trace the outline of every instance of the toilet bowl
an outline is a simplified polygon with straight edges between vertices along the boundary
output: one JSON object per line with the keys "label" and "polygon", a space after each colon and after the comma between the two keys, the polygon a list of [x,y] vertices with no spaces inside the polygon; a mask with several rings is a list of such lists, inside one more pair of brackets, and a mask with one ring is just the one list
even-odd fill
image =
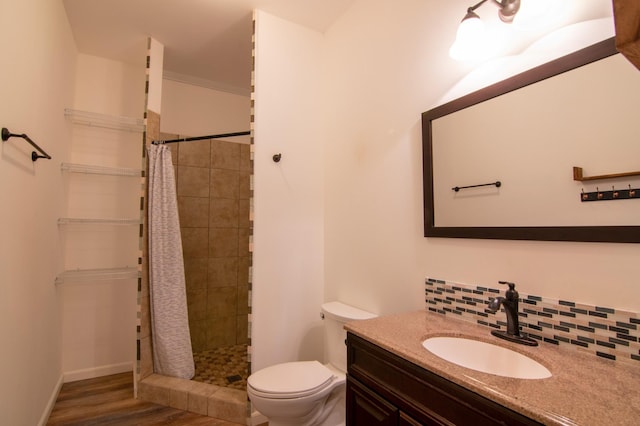
{"label": "toilet bowl", "polygon": [[322,305],[327,352],[329,362],[324,365],[317,361],[302,361],[277,364],[258,371],[250,375],[247,381],[247,394],[255,409],[267,418],[270,426],[335,426],[344,425],[345,416],[346,350],[345,343],[346,333],[343,328],[344,323],[355,320],[373,318],[374,314],[337,302],[330,302]]}
{"label": "toilet bowl", "polygon": [[330,413],[325,404],[331,393],[337,390],[343,390],[345,383],[345,374],[335,371],[317,361],[308,361],[278,364],[261,370],[250,376],[247,385],[247,392],[254,408],[268,418],[270,426],[289,425],[306,426],[319,425]]}

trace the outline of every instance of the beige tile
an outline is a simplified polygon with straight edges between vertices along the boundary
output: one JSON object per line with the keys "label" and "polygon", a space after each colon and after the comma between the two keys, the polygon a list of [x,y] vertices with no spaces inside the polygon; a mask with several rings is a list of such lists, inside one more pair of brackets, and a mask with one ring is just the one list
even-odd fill
{"label": "beige tile", "polygon": [[153,365],[152,350],[151,337],[145,337],[140,340],[140,377],[143,379],[153,374]]}
{"label": "beige tile", "polygon": [[144,383],[148,384],[154,387],[170,389],[168,382],[169,377],[158,374],[153,374],[144,380]]}
{"label": "beige tile", "polygon": [[251,146],[248,144],[240,144],[240,171],[251,171],[252,167],[251,166]]}
{"label": "beige tile", "polygon": [[236,315],[231,316],[212,318],[208,320],[207,329],[207,347],[211,348],[234,345],[236,344]]}
{"label": "beige tile", "polygon": [[246,257],[238,257],[238,278],[237,282],[239,288],[248,286],[249,280],[250,259],[247,255]]}
{"label": "beige tile", "polygon": [[248,344],[248,317],[245,313],[245,315],[238,315],[236,322],[236,344]]}
{"label": "beige tile", "polygon": [[248,314],[248,285],[238,286],[237,299],[237,311],[238,315],[244,315]]}
{"label": "beige tile", "polygon": [[209,198],[194,197],[178,196],[178,202],[179,218],[181,227],[209,227]]}
{"label": "beige tile", "polygon": [[238,228],[238,256],[245,257],[249,256],[249,245],[251,230],[248,228]]}
{"label": "beige tile", "polygon": [[187,290],[198,288],[206,288],[208,279],[208,258],[191,258],[185,257],[184,262],[186,284]]}
{"label": "beige tile", "polygon": [[149,296],[148,294],[145,296],[140,296],[140,302],[141,306],[140,307],[140,338],[149,337],[151,334],[150,320],[149,301]]}
{"label": "beige tile", "polygon": [[208,287],[223,287],[236,286],[238,281],[238,257],[221,257],[219,258],[210,258],[209,261]]}
{"label": "beige tile", "polygon": [[200,352],[207,349],[207,328],[208,322],[206,319],[200,320],[192,320],[190,317],[189,321],[190,335],[193,352]]}
{"label": "beige tile", "polygon": [[184,410],[184,411],[188,410],[188,393],[182,390],[170,389],[170,399],[169,406],[180,410]]}
{"label": "beige tile", "polygon": [[239,220],[238,222],[239,207],[238,200],[234,199],[216,198],[210,198],[210,226],[212,228],[238,227]]}
{"label": "beige tile", "polygon": [[223,317],[229,317],[237,315],[237,310],[236,306],[237,300],[237,287],[209,287],[207,294],[207,318],[211,319]]}
{"label": "beige tile", "polygon": [[[171,153],[172,157],[172,164],[176,165],[178,160],[179,144],[177,143],[173,143],[171,144],[167,144]],[[163,141],[177,139],[178,135],[177,134],[173,134],[161,132],[158,139]]]}
{"label": "beige tile", "polygon": [[211,169],[210,179],[210,194],[212,198],[224,198],[237,199],[239,190],[239,173],[237,170],[219,169]]}
{"label": "beige tile", "polygon": [[188,398],[190,390],[193,388],[193,382],[190,380],[177,378],[173,378],[171,382],[170,395],[170,406],[177,409],[184,410],[188,410]]}
{"label": "beige tile", "polygon": [[138,382],[137,389],[137,398],[141,400],[146,401],[155,402],[154,398],[154,394],[155,388],[151,385],[143,381]]}
{"label": "beige tile", "polygon": [[183,252],[185,258],[206,258],[208,255],[209,228],[181,228]]}
{"label": "beige tile", "polygon": [[147,110],[146,125],[146,143],[149,144],[154,140],[160,139],[160,115],[151,110]]}
{"label": "beige tile", "polygon": [[238,228],[209,228],[209,258],[228,257],[237,257],[238,253]]}
{"label": "beige tile", "polygon": [[240,164],[240,144],[231,142],[213,140],[211,143],[211,168],[217,168],[233,170],[239,170]]}
{"label": "beige tile", "polygon": [[174,175],[176,172],[176,167],[178,163],[179,144],[178,143],[168,144],[172,157],[172,163],[174,166]]}
{"label": "beige tile", "polygon": [[246,392],[228,388],[220,387],[216,392],[210,395],[208,403],[208,414],[209,416],[237,423],[244,424],[247,419],[247,408],[248,404]]}
{"label": "beige tile", "polygon": [[239,199],[238,204],[238,228],[250,228],[251,224],[250,217],[250,200]]}
{"label": "beige tile", "polygon": [[[159,136],[160,140],[167,140],[176,139],[180,136],[177,134],[162,132],[160,132]],[[180,145],[178,144],[168,144],[172,146],[173,145]]]}
{"label": "beige tile", "polygon": [[177,166],[177,195],[180,196],[205,197],[209,197],[209,169],[207,168],[184,166]]}
{"label": "beige tile", "polygon": [[219,389],[218,387],[203,383],[197,382],[193,382],[193,387],[189,390],[188,401],[188,411],[194,412],[203,415],[207,415],[208,411],[208,398]]}
{"label": "beige tile", "polygon": [[152,374],[141,381],[138,385],[138,396],[140,399],[162,405],[169,406],[170,402],[170,392],[171,388],[169,384],[166,383],[163,376]]}
{"label": "beige tile", "polygon": [[181,166],[210,167],[210,140],[205,140],[201,141],[191,141],[178,144],[181,145],[178,159],[178,164]]}
{"label": "beige tile", "polygon": [[241,171],[238,177],[239,181],[239,185],[238,196],[241,199],[247,199],[251,198],[251,183],[250,172],[246,171]]}
{"label": "beige tile", "polygon": [[206,318],[207,310],[207,287],[200,287],[193,289],[187,289],[187,299],[188,315],[189,319],[194,321],[203,320]]}

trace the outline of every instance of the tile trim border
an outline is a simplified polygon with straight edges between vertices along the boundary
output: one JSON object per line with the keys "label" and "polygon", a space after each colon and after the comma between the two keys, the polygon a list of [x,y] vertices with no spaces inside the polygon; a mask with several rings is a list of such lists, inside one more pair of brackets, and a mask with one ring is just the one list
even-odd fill
{"label": "tile trim border", "polygon": [[[595,306],[564,300],[557,300],[539,296],[526,294],[518,290],[520,297],[519,315],[521,331],[530,337],[544,343],[567,346],[607,359],[633,363],[640,362],[640,313],[607,307]],[[444,315],[448,315],[494,329],[506,329],[506,321],[503,310],[495,314],[486,309],[490,299],[504,293],[504,289],[470,285],[432,278],[425,278],[425,306],[428,311]]]}

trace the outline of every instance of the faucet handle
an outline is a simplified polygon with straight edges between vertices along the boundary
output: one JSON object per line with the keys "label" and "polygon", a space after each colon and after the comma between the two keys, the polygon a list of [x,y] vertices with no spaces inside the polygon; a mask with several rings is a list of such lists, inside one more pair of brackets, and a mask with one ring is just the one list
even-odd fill
{"label": "faucet handle", "polygon": [[517,301],[519,298],[519,294],[515,289],[515,283],[511,282],[503,281],[499,281],[499,284],[505,284],[509,286],[509,288],[506,292],[505,295],[507,299],[513,301]]}
{"label": "faucet handle", "polygon": [[515,283],[511,282],[503,281],[498,281],[499,284],[508,285],[511,290],[515,289]]}

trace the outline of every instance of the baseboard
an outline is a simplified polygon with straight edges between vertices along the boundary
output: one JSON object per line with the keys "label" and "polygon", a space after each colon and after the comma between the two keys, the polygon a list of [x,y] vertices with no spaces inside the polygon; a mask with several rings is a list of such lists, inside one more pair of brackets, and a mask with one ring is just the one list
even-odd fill
{"label": "baseboard", "polygon": [[61,388],[63,384],[63,375],[61,374],[48,401],[44,411],[38,423],[38,426],[45,426],[54,407]]}
{"label": "baseboard", "polygon": [[110,375],[126,372],[133,371],[134,366],[134,362],[126,362],[124,363],[114,364],[101,366],[78,370],[63,373],[65,383]]}

